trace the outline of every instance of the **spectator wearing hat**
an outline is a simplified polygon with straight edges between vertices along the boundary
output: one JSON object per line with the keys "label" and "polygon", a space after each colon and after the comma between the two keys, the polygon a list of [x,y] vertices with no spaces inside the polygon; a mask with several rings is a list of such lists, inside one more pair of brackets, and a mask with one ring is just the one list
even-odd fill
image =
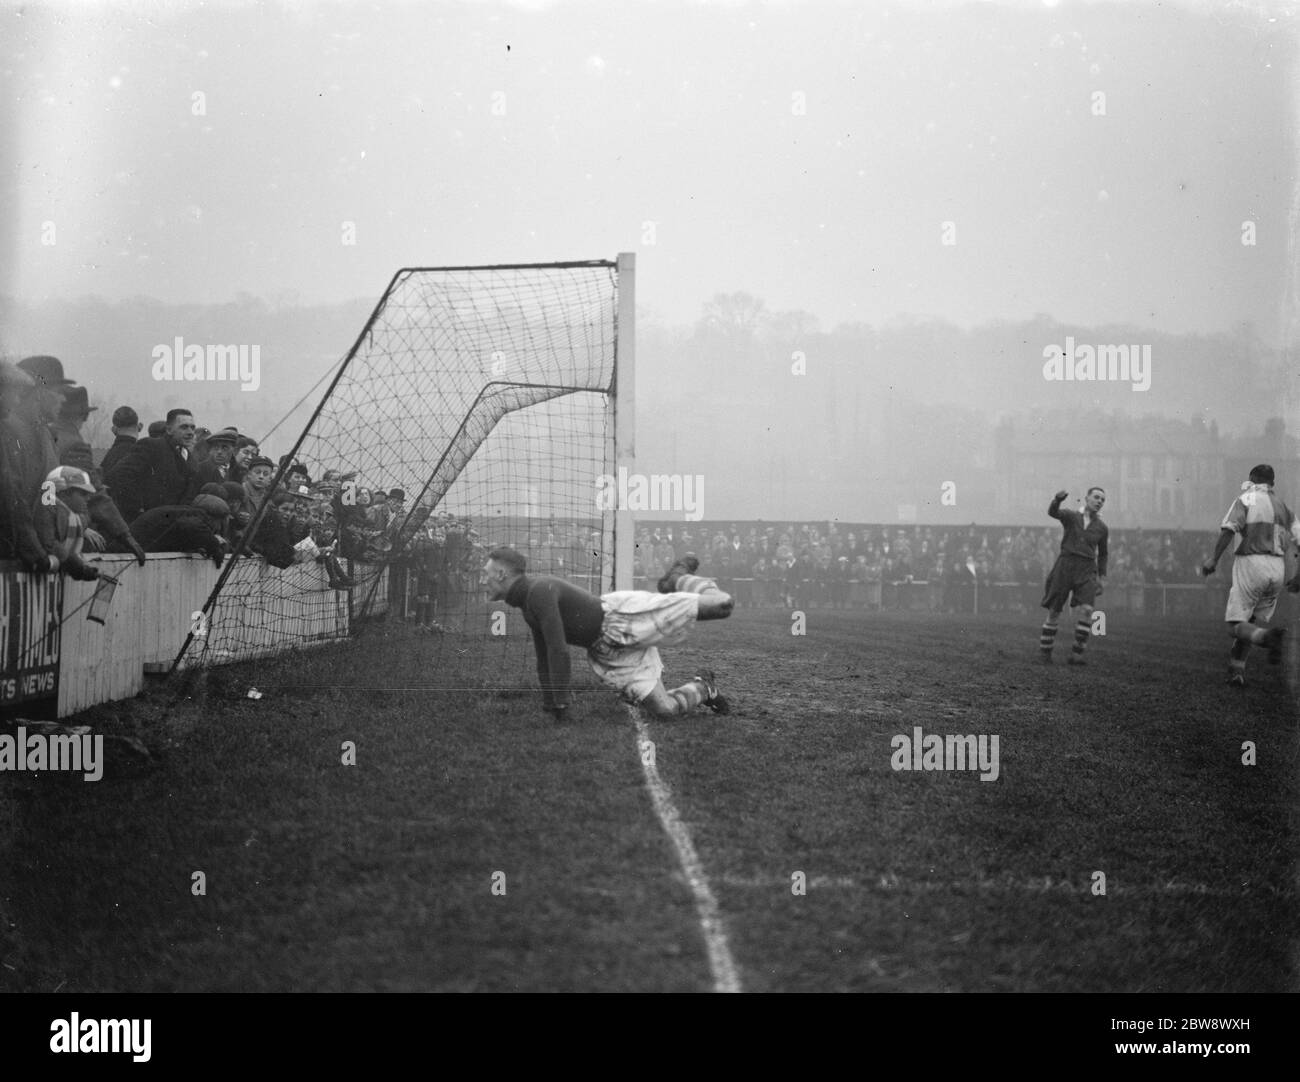
{"label": "spectator wearing hat", "polygon": [[58,415],[50,427],[59,459],[61,464],[75,466],[88,472],[94,468],[92,450],[82,435],[81,428],[89,418],[89,413],[99,408],[89,405],[88,392],[84,386],[75,385],[66,388]]}
{"label": "spectator wearing hat", "polygon": [[288,530],[290,542],[296,546],[311,535],[313,520],[313,507],[316,501],[306,484],[285,489],[282,494],[285,498],[276,505]]}
{"label": "spectator wearing hat", "polygon": [[255,513],[263,500],[271,494],[271,484],[275,471],[275,465],[269,458],[258,456],[250,460],[243,482],[246,501]]}
{"label": "spectator wearing hat", "polygon": [[[24,472],[24,485],[33,500],[50,472],[59,465],[57,450],[49,426],[56,421],[63,401],[63,386],[72,383],[61,378],[62,368],[55,358],[38,357],[25,359],[17,366],[31,380],[18,396],[10,415],[15,435],[22,443],[22,454],[27,466]],[[53,362],[37,364],[31,362]]]}
{"label": "spectator wearing hat", "polygon": [[382,535],[387,529],[390,517],[387,501],[387,494],[382,488],[373,490],[371,494],[371,506],[367,515],[367,520],[371,528],[377,531]]}
{"label": "spectator wearing hat", "polygon": [[[38,459],[39,448],[32,445],[34,433],[38,431],[49,441],[48,433],[43,426],[33,422],[36,408],[36,383],[29,373],[6,361],[0,360],[0,559],[18,559],[30,570],[50,571],[49,559],[35,529],[33,507],[48,469],[43,473],[36,472],[47,462]],[[50,445],[49,469],[55,468]]]}
{"label": "spectator wearing hat", "polygon": [[21,453],[25,465],[23,477],[24,490],[34,499],[47,476],[59,464],[53,436],[49,428],[50,418],[45,409],[55,400],[61,403],[61,396],[45,388],[20,367],[14,370],[28,381],[21,386],[14,385],[8,420],[13,437],[21,443]]}
{"label": "spectator wearing hat", "polygon": [[311,484],[310,474],[305,466],[300,463],[295,462],[286,470],[285,481],[286,487],[292,492],[305,488],[310,488]]}
{"label": "spectator wearing hat", "polygon": [[385,532],[391,540],[395,532],[402,527],[407,516],[407,510],[405,502],[406,495],[403,489],[395,487],[389,490],[386,505],[386,516],[389,522]]}
{"label": "spectator wearing hat", "polygon": [[[286,525],[272,502],[267,507],[251,536],[244,537],[246,552],[264,557],[273,566],[285,569],[295,561],[295,553]],[[276,465],[269,459],[259,456],[250,460],[248,470],[242,485],[243,493],[242,507],[238,519],[245,535],[263,503],[274,500],[276,495],[271,486]]]}
{"label": "spectator wearing hat", "polygon": [[192,450],[196,427],[191,411],[177,408],[169,411],[165,436],[139,440],[105,478],[124,517],[132,523],[144,511],[163,506],[181,506],[189,504],[201,486]]}
{"label": "spectator wearing hat", "polygon": [[86,563],[82,557],[89,515],[87,496],[94,496],[95,490],[87,471],[69,466],[58,466],[44,478],[51,485],[56,497],[52,504],[39,496],[33,508],[33,521],[44,552],[48,559],[50,572],[61,572],[79,580],[92,581],[100,577],[98,568]]}
{"label": "spectator wearing hat", "polygon": [[212,494],[200,493],[187,505],[172,505],[155,507],[143,513],[131,523],[131,532],[144,551],[152,553],[167,552],[202,553],[212,560],[216,567],[220,567],[230,547],[226,537],[230,508],[224,500]]}
{"label": "spectator wearing hat", "polygon": [[101,473],[106,476],[138,440],[142,429],[138,415],[134,409],[129,406],[119,406],[112,415],[112,431],[114,435],[114,443],[105,454],[100,464]]}
{"label": "spectator wearing hat", "polygon": [[200,463],[197,470],[200,481],[204,483],[223,483],[228,480],[235,480],[233,473],[234,458],[240,435],[234,427],[227,427],[211,435],[207,440],[208,454],[206,460]]}
{"label": "spectator wearing hat", "polygon": [[73,385],[75,381],[66,378],[61,362],[53,356],[32,356],[20,361],[18,367],[31,376],[35,383],[39,417],[43,424],[53,424],[57,422],[67,388]]}

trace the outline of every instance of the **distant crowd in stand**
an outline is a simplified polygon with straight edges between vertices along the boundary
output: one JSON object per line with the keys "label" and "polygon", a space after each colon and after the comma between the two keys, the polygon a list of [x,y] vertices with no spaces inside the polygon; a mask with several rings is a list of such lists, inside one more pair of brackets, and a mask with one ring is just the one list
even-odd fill
{"label": "distant crowd in stand", "polygon": [[[924,583],[942,590],[942,608],[968,608],[976,588],[984,591],[981,608],[1022,608],[1021,595],[1009,586],[1032,587],[1040,592],[1060,546],[1061,528],[1050,521],[1042,527],[1007,527],[817,523],[741,524],[732,523],[638,524],[635,573],[638,582],[653,580],[677,558],[691,551],[701,559],[701,571],[719,579],[739,604],[850,607],[872,596],[862,585],[904,587]],[[1199,564],[1217,531],[1111,529],[1108,589],[1155,584],[1200,583]]]}

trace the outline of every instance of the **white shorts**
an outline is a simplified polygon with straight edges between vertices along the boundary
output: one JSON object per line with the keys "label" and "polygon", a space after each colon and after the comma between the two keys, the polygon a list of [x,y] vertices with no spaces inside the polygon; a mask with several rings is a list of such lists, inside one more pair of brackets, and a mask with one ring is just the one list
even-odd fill
{"label": "white shorts", "polygon": [[1230,622],[1255,620],[1258,624],[1266,623],[1271,618],[1279,598],[1285,575],[1285,563],[1281,556],[1259,554],[1234,557],[1232,569],[1232,583],[1226,607],[1225,620]]}
{"label": "white shorts", "polygon": [[675,645],[683,640],[698,616],[699,594],[685,592],[664,594],[641,591],[618,591],[601,596],[604,615],[601,637],[588,650],[589,663],[593,672],[603,684],[618,691],[627,702],[639,703],[654,691],[661,678],[663,667],[657,645]]}

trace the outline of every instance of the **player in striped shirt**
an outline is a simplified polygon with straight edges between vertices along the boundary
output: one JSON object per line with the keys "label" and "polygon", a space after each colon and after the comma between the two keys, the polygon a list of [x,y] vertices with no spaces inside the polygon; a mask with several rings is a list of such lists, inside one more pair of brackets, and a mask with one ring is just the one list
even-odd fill
{"label": "player in striped shirt", "polygon": [[[1280,662],[1285,629],[1259,627],[1269,621],[1275,609],[1285,575],[1286,538],[1289,534],[1300,555],[1300,523],[1281,499],[1273,491],[1274,469],[1267,463],[1253,467],[1240,495],[1234,500],[1222,522],[1220,535],[1212,557],[1201,566],[1203,576],[1213,574],[1222,555],[1236,539],[1230,591],[1224,616],[1232,639],[1227,684],[1243,688],[1246,657],[1252,645],[1267,646],[1269,663]],[[1300,591],[1300,571],[1285,585],[1293,592]]]}
{"label": "player in striped shirt", "polygon": [[1061,521],[1064,531],[1059,555],[1049,574],[1041,604],[1048,612],[1040,636],[1040,655],[1043,663],[1051,663],[1053,646],[1062,609],[1069,603],[1080,609],[1074,630],[1074,642],[1069,661],[1071,665],[1086,665],[1084,652],[1091,633],[1093,605],[1103,588],[1101,581],[1106,576],[1108,556],[1108,527],[1099,516],[1106,497],[1102,487],[1094,486],[1088,489],[1082,510],[1078,511],[1059,507],[1068,494],[1065,490],[1057,492],[1048,509],[1048,515]]}

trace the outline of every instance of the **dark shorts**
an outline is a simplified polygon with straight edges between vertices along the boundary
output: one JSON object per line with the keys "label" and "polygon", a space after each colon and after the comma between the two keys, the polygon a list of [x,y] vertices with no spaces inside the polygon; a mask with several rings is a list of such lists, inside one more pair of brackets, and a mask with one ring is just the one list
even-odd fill
{"label": "dark shorts", "polygon": [[[1054,612],[1062,610],[1068,606],[1093,605],[1101,590],[1096,561],[1082,556],[1060,555],[1057,559],[1046,580],[1045,591],[1041,606]],[[1069,601],[1072,593],[1074,601]]]}

